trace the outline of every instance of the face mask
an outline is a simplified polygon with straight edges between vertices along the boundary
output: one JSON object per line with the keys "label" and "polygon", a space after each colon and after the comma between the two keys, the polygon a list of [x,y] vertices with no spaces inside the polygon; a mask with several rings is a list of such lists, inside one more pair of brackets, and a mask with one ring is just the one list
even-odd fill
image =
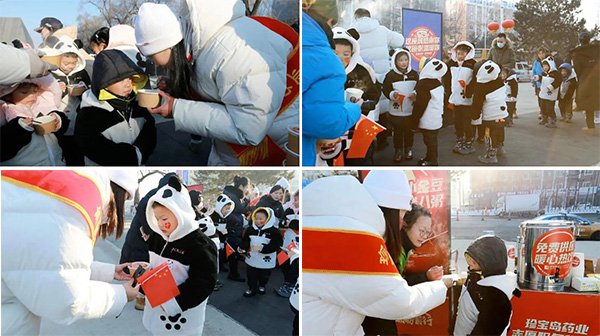
{"label": "face mask", "polygon": [[501,42],[497,43],[497,45],[499,48],[503,48],[505,44],[503,43],[499,43]]}

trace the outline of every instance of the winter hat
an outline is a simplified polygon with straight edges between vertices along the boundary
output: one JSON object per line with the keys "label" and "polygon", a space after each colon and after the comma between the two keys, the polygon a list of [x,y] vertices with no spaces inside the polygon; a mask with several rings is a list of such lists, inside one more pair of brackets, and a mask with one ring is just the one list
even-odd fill
{"label": "winter hat", "polygon": [[382,170],[373,170],[368,174],[363,183],[364,186],[379,206],[393,209],[406,210],[410,210],[411,206],[410,202],[412,198],[411,191],[406,174],[402,171]]}
{"label": "winter hat", "polygon": [[53,32],[64,27],[61,21],[53,17],[46,17],[41,20],[40,25],[40,26],[34,29],[34,31],[40,33],[44,27],[45,28],[46,28]]}
{"label": "winter hat", "polygon": [[199,220],[198,221],[199,229],[206,235],[210,237],[211,236],[212,236],[216,233],[216,229],[212,220],[209,216],[206,216]]}
{"label": "winter hat", "polygon": [[201,192],[197,190],[192,190],[189,192],[191,200],[191,204],[193,207],[197,207],[202,208],[203,204],[203,197]]}
{"label": "winter hat", "polygon": [[269,193],[271,194],[279,190],[284,190],[284,188],[280,185],[278,184],[276,185],[271,188]]}
{"label": "winter hat", "polygon": [[[235,203],[228,196],[224,194],[221,194],[217,199],[215,210],[221,218],[225,218],[229,216],[233,211],[235,207]],[[221,212],[224,206],[228,205],[226,204],[231,204],[230,210],[227,214],[223,215]]]}
{"label": "winter hat", "polygon": [[174,46],[183,39],[180,24],[177,18],[167,5],[163,4],[145,3],[140,7],[135,25],[135,31],[136,45],[142,54],[145,56],[153,55],[159,52]]}
{"label": "winter hat", "polygon": [[118,185],[129,193],[129,197],[126,199],[130,200],[134,197],[135,193],[138,188],[138,181],[137,172],[132,170],[108,170],[107,173],[111,181]]}
{"label": "winter hat", "polygon": [[277,185],[281,186],[284,189],[289,189],[290,186],[288,181],[284,178],[283,177],[279,179],[276,184]]}
{"label": "winter hat", "polygon": [[495,275],[502,275],[506,273],[507,263],[507,253],[506,246],[503,240],[494,235],[485,235],[478,238],[470,244],[465,253],[469,255],[472,259],[476,261],[481,268],[483,277]]}

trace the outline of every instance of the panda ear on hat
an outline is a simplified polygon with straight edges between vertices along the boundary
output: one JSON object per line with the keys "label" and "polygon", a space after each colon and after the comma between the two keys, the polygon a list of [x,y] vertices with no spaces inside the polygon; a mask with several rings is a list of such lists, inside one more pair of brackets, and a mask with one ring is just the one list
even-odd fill
{"label": "panda ear on hat", "polygon": [[354,38],[357,42],[360,37],[360,35],[356,29],[352,28],[351,28],[347,30],[347,33]]}
{"label": "panda ear on hat", "polygon": [[180,192],[182,188],[182,183],[179,178],[178,176],[171,176],[168,181],[168,185],[175,189],[176,191]]}

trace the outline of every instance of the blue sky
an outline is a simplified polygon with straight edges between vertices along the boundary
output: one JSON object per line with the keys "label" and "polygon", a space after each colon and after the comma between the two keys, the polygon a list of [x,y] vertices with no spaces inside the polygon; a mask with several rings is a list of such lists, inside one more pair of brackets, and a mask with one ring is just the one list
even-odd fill
{"label": "blue sky", "polygon": [[[0,16],[5,17],[20,17],[23,21],[36,46],[42,42],[41,35],[32,30],[39,26],[42,17],[54,17],[60,20],[64,26],[77,25],[77,19],[80,9],[79,7],[81,0],[0,0]],[[93,6],[88,5],[83,9],[89,13],[96,14],[98,13]]]}

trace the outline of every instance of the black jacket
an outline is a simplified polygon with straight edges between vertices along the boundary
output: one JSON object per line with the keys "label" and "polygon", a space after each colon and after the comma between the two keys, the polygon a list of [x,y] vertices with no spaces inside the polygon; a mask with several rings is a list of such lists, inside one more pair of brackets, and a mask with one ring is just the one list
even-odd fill
{"label": "black jacket", "polygon": [[263,248],[259,253],[267,254],[279,251],[283,243],[283,239],[279,229],[274,227],[270,227],[264,230],[256,230],[252,224],[245,230],[243,238],[239,248],[246,251],[250,248],[250,236],[261,236],[270,239],[270,242],[267,244],[263,244]]}
{"label": "black jacket", "polygon": [[264,195],[259,201],[256,205],[256,208],[262,207],[266,207],[270,208],[274,211],[275,215],[279,220],[278,227],[282,227],[286,220],[285,213],[283,206],[280,201],[276,201],[269,195]]}
{"label": "black jacket", "polygon": [[228,232],[227,237],[227,242],[235,251],[242,241],[244,219],[243,214],[245,213],[247,206],[247,202],[242,202],[243,194],[241,190],[232,186],[225,186],[223,193],[226,195],[234,202],[234,211],[226,218],[227,222],[226,228]]}
{"label": "black jacket", "polygon": [[[298,231],[300,229],[299,224],[299,220],[295,219],[293,220],[291,220],[289,225],[288,228]],[[285,212],[285,216],[287,221],[287,215],[295,215],[294,210],[290,208],[288,208]]]}
{"label": "black jacket", "polygon": [[593,43],[583,44],[571,50],[573,67],[578,77],[579,84],[578,93],[576,97],[577,105],[581,110],[590,111],[600,110],[600,95],[597,93],[600,92],[600,45],[597,41]]}
{"label": "black jacket", "polygon": [[213,290],[217,279],[217,250],[215,244],[204,234],[198,228],[196,230],[175,241],[167,242],[157,233],[152,231],[148,243],[149,250],[161,256],[178,262],[189,267],[187,280],[178,286],[180,293],[175,299],[183,311],[197,306],[207,299]]}
{"label": "black jacket", "polygon": [[415,88],[416,94],[416,100],[413,109],[413,113],[411,119],[411,130],[419,130],[419,123],[427,108],[431,99],[431,91],[442,85],[440,80],[429,78],[419,80]]}
{"label": "black jacket", "polygon": [[378,82],[373,83],[371,76],[368,70],[364,68],[361,64],[356,64],[355,68],[351,72],[347,74],[347,79],[345,83],[345,89],[350,88],[355,88],[360,89],[364,92],[361,99],[374,101],[376,103],[379,101],[381,93]]}

